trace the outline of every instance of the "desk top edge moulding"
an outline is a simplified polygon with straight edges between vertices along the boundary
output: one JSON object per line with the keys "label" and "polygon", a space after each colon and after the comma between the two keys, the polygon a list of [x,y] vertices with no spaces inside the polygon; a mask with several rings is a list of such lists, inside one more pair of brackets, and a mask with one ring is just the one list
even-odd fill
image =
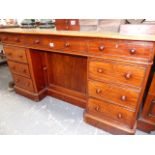
{"label": "desk top edge moulding", "polygon": [[153,63],[154,53],[154,46],[155,36],[151,35],[126,35],[115,33],[86,32],[82,31],[61,31],[51,30],[29,29],[14,28],[12,29],[0,29],[0,39],[3,45],[10,71],[15,82],[15,90],[17,93],[27,97],[35,101],[38,101],[48,95],[68,102],[74,105],[85,108],[84,117],[85,122],[109,132],[113,134],[135,134],[137,126],[137,121],[139,112],[142,102],[151,67]]}

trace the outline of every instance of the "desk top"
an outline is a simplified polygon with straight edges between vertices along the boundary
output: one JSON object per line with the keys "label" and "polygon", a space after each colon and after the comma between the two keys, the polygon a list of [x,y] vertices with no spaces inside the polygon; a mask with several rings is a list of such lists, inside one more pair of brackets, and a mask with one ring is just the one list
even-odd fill
{"label": "desk top", "polygon": [[136,40],[151,41],[155,41],[155,35],[127,35],[116,33],[97,32],[87,31],[88,32],[80,31],[58,31],[54,29],[38,29],[40,28],[32,29],[27,29],[17,28],[13,28],[11,29],[0,29],[0,33],[5,33],[22,34],[27,34],[44,35],[48,35],[65,36],[70,36],[87,37],[91,37],[106,38],[119,39]]}

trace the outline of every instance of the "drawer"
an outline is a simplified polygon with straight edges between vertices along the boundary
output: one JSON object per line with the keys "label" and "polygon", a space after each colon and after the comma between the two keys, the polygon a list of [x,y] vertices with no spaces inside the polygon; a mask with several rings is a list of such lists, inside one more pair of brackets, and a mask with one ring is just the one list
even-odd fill
{"label": "drawer", "polygon": [[105,60],[101,61],[97,61],[92,59],[90,59],[89,63],[89,67],[88,74],[90,78],[96,79],[102,81],[108,81],[112,82],[119,83],[132,86],[139,87],[143,84],[143,80],[145,75],[145,71],[146,69],[144,67],[137,65],[128,64],[124,63],[120,63],[118,62]]}
{"label": "drawer", "polygon": [[89,50],[93,52],[97,52],[98,50],[98,52],[103,50],[108,47],[111,48],[116,48],[116,47],[118,44],[118,40],[112,39],[92,39],[90,40],[89,41]]}
{"label": "drawer", "polygon": [[25,77],[30,78],[30,74],[28,65],[26,64],[21,64],[16,62],[10,61],[8,61],[8,64],[11,71],[13,73],[21,75]]}
{"label": "drawer", "polygon": [[104,116],[108,117],[114,120],[120,122],[118,123],[122,123],[132,128],[134,123],[135,112],[129,111],[113,104],[103,101],[101,101],[93,99],[90,98],[88,101],[87,107],[87,111],[91,113],[93,113],[93,115],[95,115],[99,116],[99,117],[104,119]]}
{"label": "drawer", "polygon": [[33,37],[28,37],[30,38],[26,41],[24,42],[30,46],[32,46],[38,48],[38,47],[41,48],[49,50],[67,51],[86,51],[87,49],[87,45],[85,40],[83,39],[74,38],[64,37],[51,37],[47,36],[47,37],[44,36],[40,37],[42,36],[36,37],[38,36],[31,36]]}
{"label": "drawer", "polygon": [[88,83],[88,92],[89,96],[94,97],[98,99],[105,100],[121,106],[135,110],[137,106],[138,99],[139,97],[140,91],[133,89],[131,89],[127,87],[121,87],[119,86],[106,83],[96,82],[98,81],[91,81],[91,79]]}
{"label": "drawer", "polygon": [[4,46],[4,51],[8,60],[12,60],[24,63],[27,63],[26,53],[24,48],[15,47],[11,46]]}
{"label": "drawer", "polygon": [[72,51],[70,52],[74,51],[72,52],[76,51],[79,52],[77,51],[81,52],[79,51],[86,52],[87,52],[88,48],[87,50],[87,44],[85,39],[79,38],[80,39],[76,38],[65,38],[64,41],[65,39],[64,47],[65,45],[64,51]]}
{"label": "drawer", "polygon": [[34,91],[32,80],[24,77],[20,76],[14,74],[13,76],[15,83],[16,86],[25,90],[32,92]]}
{"label": "drawer", "polygon": [[57,37],[43,36],[29,36],[27,40],[25,40],[25,43],[29,46],[39,48],[41,49],[44,48],[42,49],[53,50],[51,49],[56,50],[63,50],[65,47],[65,42],[61,37]]}
{"label": "drawer", "polygon": [[125,58],[127,57],[129,59],[136,59],[144,61],[148,61],[152,60],[153,56],[153,43],[147,42],[137,42],[131,41],[125,42],[121,41],[121,42],[114,40],[105,39],[101,40],[96,39],[96,40],[89,41],[89,53],[93,54],[97,56],[105,56],[105,55],[121,57],[121,58]]}
{"label": "drawer", "polygon": [[23,44],[24,46],[25,37],[23,35],[15,34],[2,34],[1,40],[3,41],[1,42],[13,44],[16,45],[14,44],[18,45]]}
{"label": "drawer", "polygon": [[100,117],[103,117],[104,119],[104,116],[108,117],[114,120],[124,124],[127,125],[132,128],[133,126],[134,119],[135,115],[135,112],[129,111],[118,106],[111,103],[110,103],[103,101],[92,99],[90,98],[88,101],[87,107],[87,111],[95,114]]}

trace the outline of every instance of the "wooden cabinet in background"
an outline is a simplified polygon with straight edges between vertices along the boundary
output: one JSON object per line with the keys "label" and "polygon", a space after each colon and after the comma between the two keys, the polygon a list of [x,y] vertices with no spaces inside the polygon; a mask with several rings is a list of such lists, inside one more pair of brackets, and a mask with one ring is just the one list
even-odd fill
{"label": "wooden cabinet in background", "polygon": [[142,112],[138,121],[138,129],[139,129],[146,132],[150,132],[154,130],[155,130],[155,75],[154,73],[153,80],[152,79],[151,83],[148,94],[147,95]]}
{"label": "wooden cabinet in background", "polygon": [[80,30],[79,21],[78,19],[56,19],[55,22],[57,31],[58,30],[74,30],[75,31]]}

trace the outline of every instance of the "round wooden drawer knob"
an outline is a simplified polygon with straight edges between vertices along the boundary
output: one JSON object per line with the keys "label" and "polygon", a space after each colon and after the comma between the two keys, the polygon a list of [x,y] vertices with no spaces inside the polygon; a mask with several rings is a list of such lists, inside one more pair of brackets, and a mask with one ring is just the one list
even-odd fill
{"label": "round wooden drawer knob", "polygon": [[4,37],[3,40],[8,40],[8,37]]}
{"label": "round wooden drawer knob", "polygon": [[103,91],[100,89],[96,89],[96,93],[99,94]]}
{"label": "round wooden drawer knob", "polygon": [[133,75],[129,73],[125,73],[124,76],[126,79],[130,79],[132,76]]}
{"label": "round wooden drawer knob", "polygon": [[102,51],[103,51],[105,47],[106,46],[102,45],[100,47],[99,45],[99,50]]}
{"label": "round wooden drawer knob", "polygon": [[24,68],[23,73],[27,73],[27,70],[25,69]]}
{"label": "round wooden drawer knob", "polygon": [[39,40],[35,40],[34,42],[35,44],[39,44],[41,42]]}
{"label": "round wooden drawer knob", "polygon": [[120,120],[122,118],[122,114],[120,113],[119,112],[117,116]]}
{"label": "round wooden drawer knob", "polygon": [[16,83],[19,83],[20,81],[20,79],[16,79]]}
{"label": "round wooden drawer knob", "polygon": [[127,99],[127,98],[124,94],[123,97],[122,95],[120,99],[123,101],[126,101]]}
{"label": "round wooden drawer knob", "polygon": [[64,29],[69,30],[69,26],[65,26],[67,27]]}
{"label": "round wooden drawer knob", "polygon": [[100,108],[99,106],[96,106],[95,109],[97,112],[101,109]]}
{"label": "round wooden drawer knob", "polygon": [[130,52],[130,54],[135,54],[136,53],[136,49],[135,50],[134,48],[129,50]]}
{"label": "round wooden drawer knob", "polygon": [[8,56],[12,56],[12,53],[8,53]]}
{"label": "round wooden drawer knob", "polygon": [[16,67],[14,66],[13,65],[12,70],[15,70]]}
{"label": "round wooden drawer knob", "polygon": [[19,38],[15,38],[16,43],[17,42],[20,42],[20,39]]}
{"label": "round wooden drawer knob", "polygon": [[20,58],[23,58],[23,55],[19,55]]}
{"label": "round wooden drawer knob", "polygon": [[98,73],[103,73],[103,69],[99,68],[97,70]]}
{"label": "round wooden drawer knob", "polygon": [[65,43],[65,47],[70,47],[70,43],[66,42],[68,43]]}

